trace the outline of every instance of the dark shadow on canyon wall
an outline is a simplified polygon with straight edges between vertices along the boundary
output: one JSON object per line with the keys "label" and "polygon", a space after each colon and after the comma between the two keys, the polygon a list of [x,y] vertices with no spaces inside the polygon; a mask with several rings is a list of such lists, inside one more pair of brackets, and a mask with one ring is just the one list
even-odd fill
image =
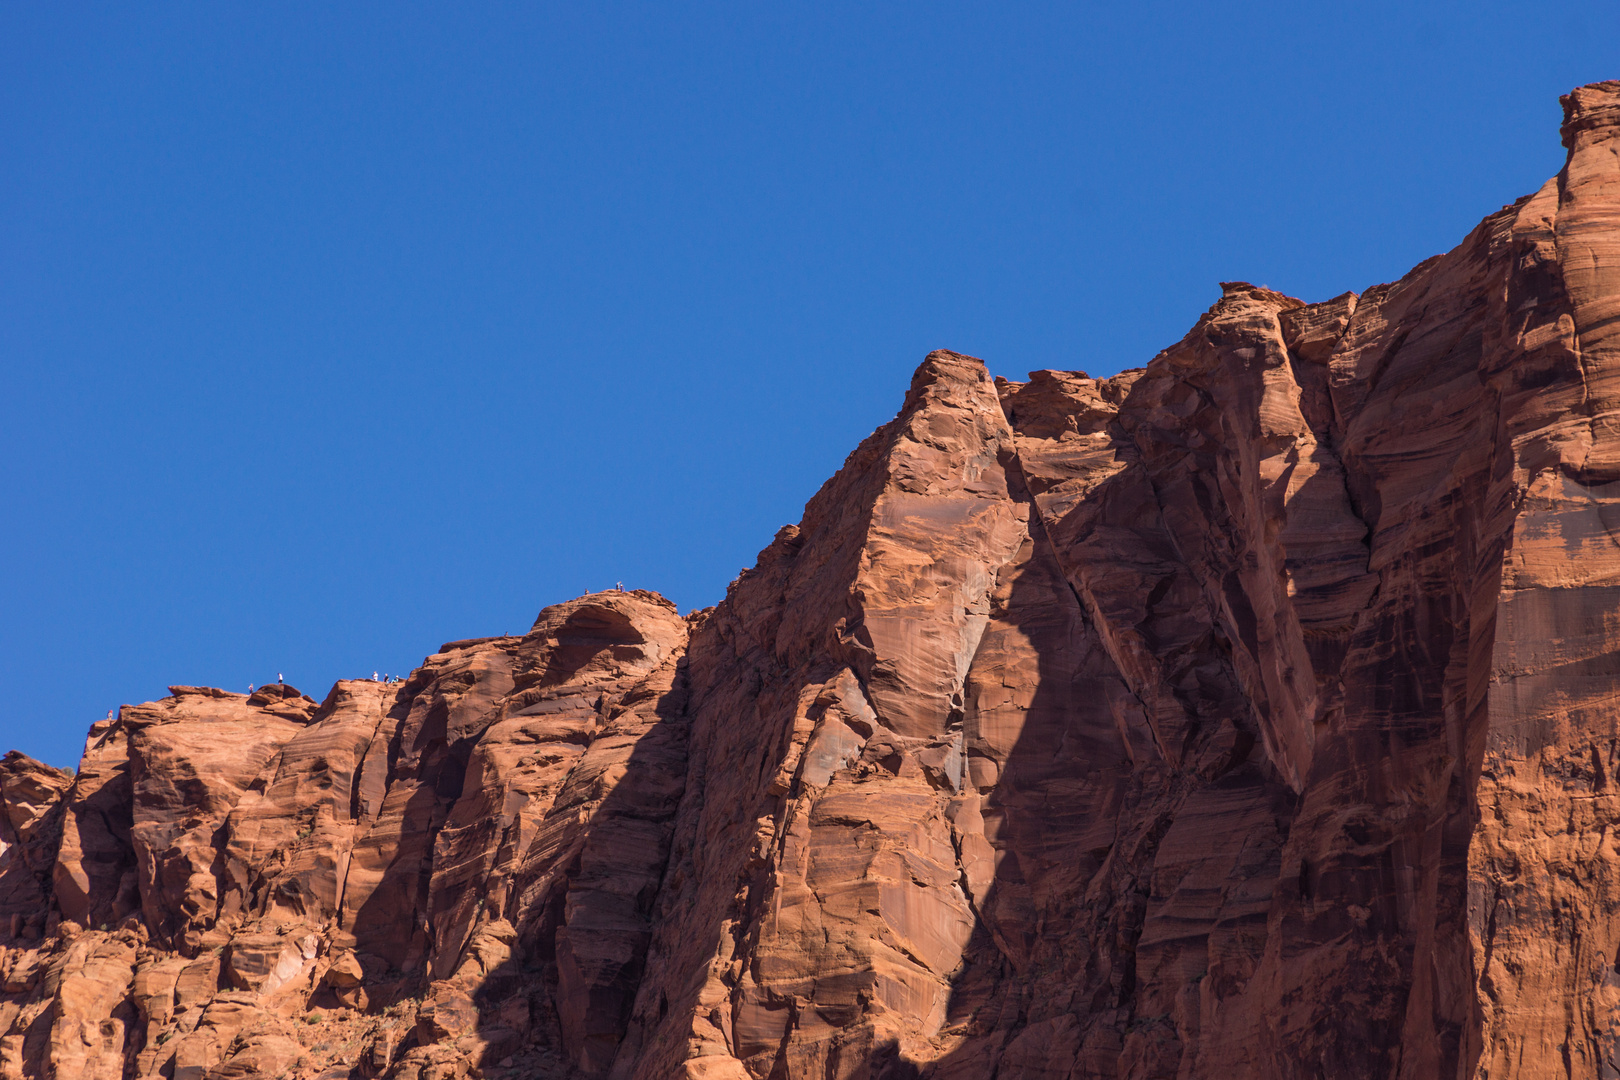
{"label": "dark shadow on canyon wall", "polygon": [[[360,950],[378,963],[372,1012],[402,998],[424,997],[416,1026],[379,1061],[356,1061],[351,1076],[374,1077],[415,1048],[437,1045],[487,1067],[507,1060],[525,1076],[559,1077],[601,1076],[612,1064],[640,983],[677,808],[684,787],[689,720],[686,714],[686,659],[669,661],[662,677],[626,683],[561,686],[591,663],[608,664],[643,640],[630,619],[601,605],[573,615],[561,628],[559,646],[520,688],[532,683],[539,701],[526,709],[514,693],[511,717],[584,709],[601,717],[527,844],[527,855],[514,865],[515,825],[497,820],[453,821],[474,748],[504,712],[457,719],[435,703],[411,737],[414,766],[408,777],[390,767],[390,790],[411,787],[395,857],[353,923]],[[481,965],[474,982],[452,976],[471,956]],[[402,731],[413,697],[403,694],[392,715]],[[491,916],[511,923],[511,931],[490,937]],[[397,730],[390,761],[403,757]],[[478,854],[465,868],[457,863],[464,851]]]}
{"label": "dark shadow on canyon wall", "polygon": [[[1048,530],[1032,515],[1032,543],[1020,567],[1004,571],[993,619],[969,677],[968,751],[978,766],[985,834],[998,857],[995,877],[974,896],[978,922],[953,987],[949,1018],[963,1044],[923,1070],[930,1077],[1288,1076],[1338,1078],[1456,1074],[1479,1058],[1479,1026],[1468,932],[1468,862],[1484,733],[1503,528],[1471,511],[1441,472],[1429,527],[1445,541],[1414,545],[1333,642],[1314,650],[1331,707],[1317,718],[1313,762],[1297,795],[1270,761],[1255,717],[1269,704],[1240,681],[1233,650],[1253,648],[1252,609],[1230,579],[1200,580],[1169,534],[1171,526],[1206,537],[1242,538],[1212,478],[1218,466],[1175,445],[1108,478]],[[1128,688],[1078,592],[1083,582],[1107,591],[1110,615],[1152,655],[1154,684]],[[1426,369],[1476,366],[1479,331],[1467,321],[1425,341]],[[986,706],[975,679],[989,684],[1030,664],[1028,708]],[[1351,490],[1365,493],[1384,481],[1354,459],[1346,464]]]}
{"label": "dark shadow on canyon wall", "polygon": [[[1175,1076],[1200,1036],[1204,1000],[1237,997],[1259,964],[1296,798],[1265,759],[1234,673],[1212,626],[1188,629],[1189,612],[1175,606],[1197,587],[1170,558],[1143,584],[1144,637],[1161,652],[1167,680],[1184,711],[1183,726],[1156,739],[1141,702],[1125,681],[1065,576],[1050,537],[1032,508],[1031,540],[1000,596],[969,680],[969,702],[985,700],[972,683],[1031,666],[1028,708],[969,709],[968,752],[981,782],[997,755],[1002,759],[981,811],[997,860],[995,875],[976,902],[978,920],[952,991],[949,1020],[968,1035],[962,1047],[924,1070],[931,1078]],[[1088,498],[1084,512],[1141,535],[1144,548],[1165,542],[1151,504],[1128,489],[1142,478],[1126,474],[1106,482]],[[1181,750],[1180,762],[1167,763],[1163,742]],[[1087,557],[1082,543],[1069,548],[1070,559]],[[1009,747],[1000,728],[1017,731]]]}

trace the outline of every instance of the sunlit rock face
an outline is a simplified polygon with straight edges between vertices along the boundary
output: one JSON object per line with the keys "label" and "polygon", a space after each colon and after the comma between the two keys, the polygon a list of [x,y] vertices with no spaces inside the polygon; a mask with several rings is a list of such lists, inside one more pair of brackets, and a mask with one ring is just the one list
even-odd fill
{"label": "sunlit rock face", "polygon": [[11,753],[0,765],[0,1078],[614,1078],[1370,1078],[1620,1077],[1620,82],[1567,96],[1562,173],[1399,281],[1312,305],[1240,282],[1148,366],[1104,380],[1057,370],[994,381],[977,359],[941,351],[925,358],[895,420],[872,435],[711,609],[685,616],[650,591],[597,593],[544,609],[527,635],[448,643],[403,682],[341,681],[319,703],[280,683],[247,696],[191,686],[93,725],[76,775]]}

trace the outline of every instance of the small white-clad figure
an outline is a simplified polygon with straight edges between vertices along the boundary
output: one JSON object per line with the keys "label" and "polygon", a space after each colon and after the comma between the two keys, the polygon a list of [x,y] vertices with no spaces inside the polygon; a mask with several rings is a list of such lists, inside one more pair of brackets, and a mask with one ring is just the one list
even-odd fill
{"label": "small white-clad figure", "polygon": [[284,677],[282,673],[278,672],[277,679],[278,684],[284,683]]}

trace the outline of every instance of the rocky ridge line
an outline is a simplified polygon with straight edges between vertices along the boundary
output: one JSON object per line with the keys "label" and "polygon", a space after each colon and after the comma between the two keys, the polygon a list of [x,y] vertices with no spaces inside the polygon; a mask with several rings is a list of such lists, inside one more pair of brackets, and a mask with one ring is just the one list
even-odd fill
{"label": "rocky ridge line", "polygon": [[0,761],[0,1078],[585,1078],[1374,1077],[1620,1076],[1619,655],[1620,531],[1620,81],[1565,97],[1565,170],[1399,281],[1312,305],[1240,282],[1147,368],[1100,380],[1056,370],[996,381],[975,358],[935,351],[918,370],[897,419],[870,436],[714,608],[685,617],[653,592],[597,593],[544,609],[527,635],[447,643],[401,684],[340,681],[320,704],[283,684],[247,696],[188,686],[92,726],[76,775],[10,753]]}

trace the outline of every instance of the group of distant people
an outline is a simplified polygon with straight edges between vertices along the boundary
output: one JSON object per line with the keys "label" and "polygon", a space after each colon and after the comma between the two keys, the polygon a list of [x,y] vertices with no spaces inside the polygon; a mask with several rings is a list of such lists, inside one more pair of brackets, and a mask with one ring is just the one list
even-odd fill
{"label": "group of distant people", "polygon": [[[370,681],[390,685],[404,681],[403,677],[373,671]],[[626,592],[623,581],[615,582],[614,592]],[[275,684],[284,685],[284,674],[278,671]],[[108,709],[107,720],[111,723],[115,718],[116,710]],[[249,684],[247,692],[250,697],[255,691],[255,684]]]}
{"label": "group of distant people", "polygon": [[[377,682],[387,685],[403,682],[403,677],[373,671],[370,681]],[[623,581],[615,582],[615,587],[613,591],[626,592]],[[277,685],[284,685],[284,674],[278,671],[276,679]],[[115,710],[109,709],[107,716],[107,721],[112,721],[115,717]],[[247,692],[250,697],[255,691],[255,684],[249,684]]]}
{"label": "group of distant people", "polygon": [[[370,677],[370,681],[386,684],[392,684],[404,681],[402,677],[374,671]],[[284,684],[284,674],[277,672],[276,684]],[[254,693],[255,685],[250,683],[247,691],[250,696]],[[112,711],[109,711],[109,719],[112,719]]]}
{"label": "group of distant people", "polygon": [[[370,681],[390,685],[404,681],[402,677],[373,671]],[[615,582],[615,587],[613,591],[626,592],[623,581]],[[278,671],[276,679],[277,685],[284,685],[284,674]],[[115,710],[109,709],[106,717],[109,722],[115,719]],[[249,684],[247,692],[250,697],[255,691],[255,684]]]}
{"label": "group of distant people", "polygon": [[[285,685],[284,675],[278,671],[276,681],[276,685]],[[247,692],[250,697],[255,692],[255,685],[250,683]]]}
{"label": "group of distant people", "polygon": [[[385,673],[381,674],[374,670],[371,677],[371,681],[388,685],[403,682],[404,678]],[[108,709],[105,720],[110,723],[116,719],[117,709]],[[277,672],[276,684],[281,685],[285,684],[283,673]],[[247,689],[248,696],[252,696],[257,686],[250,683]]]}

